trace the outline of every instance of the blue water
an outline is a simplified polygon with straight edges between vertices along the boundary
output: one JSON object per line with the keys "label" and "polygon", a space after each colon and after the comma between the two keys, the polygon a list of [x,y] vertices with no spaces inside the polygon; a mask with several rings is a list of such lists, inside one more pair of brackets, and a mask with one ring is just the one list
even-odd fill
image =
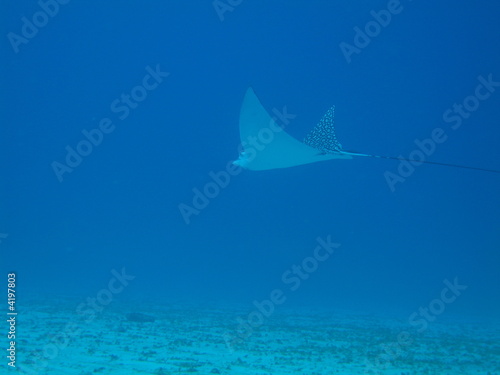
{"label": "blue water", "polygon": [[[424,164],[391,189],[384,174],[398,172],[399,161],[367,158],[332,161],[260,172],[242,171],[215,192],[207,205],[186,219],[178,205],[193,206],[194,189],[204,190],[213,180],[209,172],[219,173],[238,156],[240,106],[247,87],[252,86],[269,113],[274,108],[296,115],[287,126],[287,131],[301,140],[332,104],[336,106],[336,134],[344,148],[370,154],[409,157],[419,141],[429,138],[439,127],[447,140],[437,144],[425,160],[500,170],[500,86],[484,81],[500,82],[500,51],[498,47],[500,6],[492,2],[481,4],[367,1],[242,1],[217,11],[211,2],[69,2],[50,9],[54,16],[42,16],[40,3],[21,1],[2,5],[1,152],[2,156],[1,275],[16,272],[19,304],[25,295],[50,293],[88,296],[107,286],[114,268],[136,276],[115,299],[149,298],[236,301],[252,308],[252,301],[268,299],[275,288],[284,292],[287,306],[319,306],[368,312],[385,311],[405,317],[441,297],[447,281],[467,286],[438,314],[440,319],[453,316],[495,317],[500,313],[500,174]],[[294,291],[282,275],[313,254],[317,239],[329,237],[340,246],[329,258],[311,267]],[[69,151],[86,139],[83,133],[101,126],[107,131],[91,149],[80,146],[86,155],[62,172]],[[356,28],[372,33],[368,44],[347,56],[340,45],[355,45]],[[22,36],[24,21],[44,23],[35,35]],[[455,103],[470,108],[457,118],[442,119]],[[140,99],[127,105],[121,96],[134,90]],[[385,18],[386,25],[375,24],[373,11]]]}

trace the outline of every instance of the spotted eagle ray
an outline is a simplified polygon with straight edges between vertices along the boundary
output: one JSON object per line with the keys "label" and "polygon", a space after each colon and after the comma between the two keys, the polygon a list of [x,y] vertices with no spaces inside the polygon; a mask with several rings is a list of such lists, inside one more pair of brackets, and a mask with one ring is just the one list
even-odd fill
{"label": "spotted eagle ray", "polygon": [[390,159],[418,163],[430,164],[500,173],[500,170],[496,170],[416,159],[406,158],[399,156],[386,156],[367,154],[344,150],[336,137],[334,130],[334,106],[327,111],[316,126],[305,138],[302,142],[289,135],[264,108],[254,92],[252,88],[248,88],[241,107],[239,121],[241,148],[239,157],[233,164],[249,170],[266,170],[291,167],[306,164],[335,159],[350,159],[354,156]]}

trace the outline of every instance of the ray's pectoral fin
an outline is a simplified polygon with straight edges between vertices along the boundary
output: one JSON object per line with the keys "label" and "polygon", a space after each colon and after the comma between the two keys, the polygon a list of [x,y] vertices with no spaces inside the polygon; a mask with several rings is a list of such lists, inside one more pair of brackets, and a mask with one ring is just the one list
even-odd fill
{"label": "ray's pectoral fin", "polygon": [[340,144],[337,140],[334,131],[333,124],[334,106],[330,109],[302,143],[288,134],[266,111],[255,94],[252,88],[248,88],[244,98],[240,113],[239,126],[240,130],[241,150],[239,159],[232,163],[250,170],[266,170],[280,168],[284,168],[333,159],[348,159],[352,158],[349,154],[343,152]]}

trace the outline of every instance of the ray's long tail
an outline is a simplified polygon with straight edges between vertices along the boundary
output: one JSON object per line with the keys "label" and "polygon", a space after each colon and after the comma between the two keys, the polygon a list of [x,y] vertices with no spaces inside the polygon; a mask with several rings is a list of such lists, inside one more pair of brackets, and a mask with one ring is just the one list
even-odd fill
{"label": "ray's long tail", "polygon": [[421,163],[439,165],[450,167],[466,169],[474,169],[477,171],[500,173],[500,170],[474,167],[470,167],[466,165],[453,164],[447,163],[441,163],[434,161],[421,160],[406,158],[399,156],[389,156],[365,154],[354,151],[348,151],[343,149],[335,134],[334,120],[335,114],[335,106],[332,106],[324,115],[319,122],[305,138],[304,143],[324,153],[329,153],[356,156],[362,156],[371,158],[407,161],[413,163]]}
{"label": "ray's long tail", "polygon": [[420,163],[439,165],[443,166],[474,170],[490,172],[495,173],[500,173],[500,170],[490,169],[475,167],[460,165],[456,164],[436,162],[432,161],[412,159],[399,156],[387,156],[366,154],[353,151],[341,150],[340,153],[349,155],[354,156],[368,157],[375,158],[387,159]]}
{"label": "ray's long tail", "polygon": [[443,166],[482,171],[496,173],[500,173],[500,170],[482,168],[453,164],[407,158],[400,156],[388,156],[374,155],[344,150],[336,137],[334,126],[334,122],[335,106],[332,106],[324,115],[316,126],[304,139],[304,143],[324,153],[337,153],[346,155],[366,157],[404,161],[415,163],[421,163],[439,165]]}

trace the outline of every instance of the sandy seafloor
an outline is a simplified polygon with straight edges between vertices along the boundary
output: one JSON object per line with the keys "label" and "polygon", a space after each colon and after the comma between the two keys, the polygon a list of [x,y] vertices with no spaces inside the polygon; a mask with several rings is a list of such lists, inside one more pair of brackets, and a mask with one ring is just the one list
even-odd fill
{"label": "sandy seafloor", "polygon": [[[114,301],[94,315],[76,313],[77,306],[86,299],[52,296],[45,299],[33,299],[18,306],[16,339],[17,351],[16,365],[18,373],[39,374],[157,374],[256,374],[269,375],[292,374],[317,375],[340,374],[393,374],[402,375],[425,374],[500,375],[500,324],[496,321],[480,319],[472,320],[437,318],[424,332],[418,332],[404,317],[390,318],[379,315],[329,310],[278,308],[246,339],[230,341],[238,334],[238,317],[246,318],[254,307],[209,303],[197,305],[191,303],[145,302],[128,303]],[[156,321],[143,323],[126,321],[126,313],[138,312],[154,316]],[[408,332],[404,346],[396,345],[400,332]],[[382,345],[392,347],[392,356],[390,360]]]}

